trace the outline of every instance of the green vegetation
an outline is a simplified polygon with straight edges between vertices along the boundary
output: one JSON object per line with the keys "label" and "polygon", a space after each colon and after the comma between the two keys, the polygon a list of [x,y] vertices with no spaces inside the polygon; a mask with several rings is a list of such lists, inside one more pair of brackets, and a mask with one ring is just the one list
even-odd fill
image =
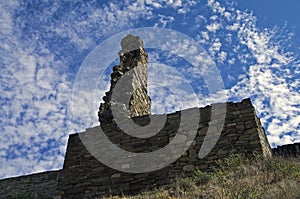
{"label": "green vegetation", "polygon": [[218,166],[215,168],[215,172],[211,173],[196,171],[192,177],[186,178],[178,178],[171,185],[162,187],[153,191],[143,193],[137,196],[127,197],[126,196],[120,197],[116,196],[108,197],[110,199],[140,199],[144,198],[149,199],[175,199],[179,198],[184,199],[198,198],[209,199],[264,199],[295,199],[300,198],[300,160],[295,158],[293,159],[285,159],[279,158],[265,159],[258,156],[254,158],[247,158],[241,155],[231,155],[224,160],[218,162]]}

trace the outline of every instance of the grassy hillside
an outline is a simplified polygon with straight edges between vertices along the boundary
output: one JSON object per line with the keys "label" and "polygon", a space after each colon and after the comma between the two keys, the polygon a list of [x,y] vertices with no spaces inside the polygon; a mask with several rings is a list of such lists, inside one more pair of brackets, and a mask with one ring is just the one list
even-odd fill
{"label": "grassy hillside", "polygon": [[153,191],[143,193],[137,196],[125,197],[127,196],[119,197],[120,196],[109,197],[109,199],[139,199],[143,198],[154,199],[175,199],[179,198],[184,199],[202,198],[213,199],[257,199],[261,198],[266,199],[300,199],[300,158],[283,159],[278,157],[267,160],[257,156],[250,159],[246,158],[241,155],[230,155],[227,159],[218,162],[218,165],[213,173],[207,173],[199,171],[195,171],[194,176],[187,178],[178,178],[168,186],[162,187]]}

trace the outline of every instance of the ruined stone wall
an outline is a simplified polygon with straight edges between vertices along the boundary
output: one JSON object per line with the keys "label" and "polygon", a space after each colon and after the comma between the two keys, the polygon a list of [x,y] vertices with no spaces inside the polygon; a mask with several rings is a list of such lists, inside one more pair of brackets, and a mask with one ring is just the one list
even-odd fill
{"label": "ruined stone wall", "polygon": [[277,148],[274,148],[272,149],[274,157],[275,156],[280,156],[285,158],[288,157],[300,157],[300,143],[293,143],[295,144],[290,144],[281,146],[277,146]]}
{"label": "ruined stone wall", "polygon": [[[118,112],[118,114],[123,113],[125,118],[128,116],[133,117],[150,115],[151,111],[151,100],[148,94],[147,88],[148,74],[148,56],[147,52],[143,49],[143,41],[137,36],[129,35],[121,41],[122,50],[119,53],[120,61],[119,65],[113,67],[113,72],[111,75],[111,83],[110,90],[106,92],[104,98],[103,96],[104,103],[101,103],[98,113],[100,123],[102,124],[109,123],[113,118],[112,108]],[[122,111],[125,107],[128,112]]]}
{"label": "ruined stone wall", "polygon": [[48,172],[38,173],[25,176],[9,178],[8,179],[0,180],[0,199],[5,198],[14,199],[25,198],[35,199],[46,198],[51,198],[53,197],[56,190],[57,181],[57,177],[59,173],[59,171],[50,171]]}
{"label": "ruined stone wall", "polygon": [[[190,176],[195,169],[200,169],[204,171],[212,171],[213,167],[218,159],[226,157],[231,153],[241,153],[252,154],[254,151],[265,156],[272,156],[272,152],[258,118],[249,98],[239,103],[226,103],[227,109],[225,123],[220,137],[213,149],[202,159],[197,156],[207,132],[211,116],[211,106],[199,109],[201,117],[197,134],[194,141],[186,152],[177,160],[167,167],[156,171],[144,173],[128,173],[115,170],[98,161],[85,147],[82,143],[80,137],[91,136],[97,132],[98,127],[91,128],[82,133],[70,135],[68,145],[64,166],[62,171],[59,176],[56,194],[57,198],[91,198],[109,194],[119,194],[124,193],[129,194],[139,192],[153,187],[154,186],[166,184],[177,176]],[[134,152],[151,152],[167,145],[177,132],[180,121],[180,112],[167,115],[167,120],[164,127],[158,134],[147,139],[140,139],[127,135],[123,132],[113,123],[107,124],[102,127],[111,141],[123,149]],[[103,145],[100,140],[94,140],[93,144],[99,146],[103,156],[109,155],[109,148],[101,148]],[[142,125],[144,118],[141,117],[135,120]]]}
{"label": "ruined stone wall", "polygon": [[[211,171],[214,165],[216,160],[226,157],[231,153],[245,153],[250,154],[255,151],[266,156],[273,155],[287,157],[299,157],[300,151],[300,143],[288,145],[280,146],[271,150],[266,137],[266,136],[250,100],[246,99],[239,103],[227,103],[226,117],[224,126],[220,137],[213,149],[208,154],[205,158],[201,159],[198,154],[208,129],[211,115],[211,106],[204,107],[199,109],[201,117],[198,130],[194,141],[186,152],[177,160],[165,168],[152,172],[135,174],[122,172],[113,169],[98,161],[86,148],[80,139],[81,135],[92,135],[98,127],[90,128],[84,132],[70,135],[64,165],[62,170],[47,172],[0,180],[0,198],[91,198],[100,197],[104,195],[117,194],[132,194],[158,186],[170,183],[177,176],[190,176],[195,169],[200,169],[203,171]],[[103,128],[110,140],[119,146],[129,151],[140,152],[147,152],[156,150],[168,144],[173,138],[177,131],[181,113],[177,112],[167,115],[166,123],[162,130],[156,135],[148,139],[137,139],[130,137],[116,127],[114,123],[107,123]],[[149,122],[143,117],[134,118],[137,123],[141,124]],[[95,143],[99,142],[100,146],[101,140],[95,140]],[[106,152],[110,151],[107,147]]]}

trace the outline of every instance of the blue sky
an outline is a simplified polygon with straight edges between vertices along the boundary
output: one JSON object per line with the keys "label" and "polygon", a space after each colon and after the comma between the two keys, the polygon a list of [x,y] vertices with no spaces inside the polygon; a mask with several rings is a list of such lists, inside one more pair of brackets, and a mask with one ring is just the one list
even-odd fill
{"label": "blue sky", "polygon": [[[211,0],[169,0],[83,1],[41,1],[37,3],[10,0],[0,2],[0,65],[1,69],[0,78],[0,130],[1,134],[0,145],[0,178],[8,177],[62,168],[69,133],[81,132],[86,128],[97,125],[97,112],[101,97],[109,86],[109,66],[106,75],[99,77],[99,82],[89,82],[91,87],[95,87],[94,91],[81,89],[74,95],[73,90],[81,65],[87,56],[96,46],[113,35],[131,29],[146,27],[161,27],[180,32],[192,38],[206,50],[221,74],[225,88],[221,93],[208,93],[200,73],[178,57],[156,50],[149,50],[149,92],[152,98],[152,113],[165,113],[194,106],[203,106],[220,101],[220,95],[226,95],[229,101],[240,101],[244,98],[250,97],[262,122],[272,146],[300,142],[300,71],[299,67],[300,25],[298,13],[300,2],[295,0],[280,1],[263,0],[241,1]],[[155,87],[155,81],[158,73],[163,76],[160,83],[164,85],[173,85],[179,80],[189,83],[201,101],[197,103],[187,96],[183,102],[168,89]],[[72,108],[72,100],[83,105]],[[90,92],[94,92],[94,100],[86,97]],[[168,73],[168,66],[172,66],[173,73]],[[92,104],[87,108],[81,108],[87,104]],[[119,59],[116,54],[116,64]],[[184,47],[178,44],[178,48]]]}
{"label": "blue sky", "polygon": [[273,1],[269,0],[253,0],[249,1],[245,0],[241,0],[239,3],[239,8],[245,9],[252,10],[257,18],[258,18],[257,23],[260,26],[264,27],[283,26],[287,23],[288,27],[295,31],[296,35],[296,41],[299,45],[300,41],[300,23],[298,19],[300,17],[298,12],[300,7],[300,1],[291,0],[281,1],[277,0]]}

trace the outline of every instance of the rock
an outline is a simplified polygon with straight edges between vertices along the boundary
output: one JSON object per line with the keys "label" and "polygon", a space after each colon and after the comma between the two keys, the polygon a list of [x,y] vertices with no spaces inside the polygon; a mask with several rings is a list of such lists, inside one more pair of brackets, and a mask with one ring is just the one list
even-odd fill
{"label": "rock", "polygon": [[187,165],[183,167],[183,171],[187,171],[190,172],[195,170],[195,166],[193,165]]}

